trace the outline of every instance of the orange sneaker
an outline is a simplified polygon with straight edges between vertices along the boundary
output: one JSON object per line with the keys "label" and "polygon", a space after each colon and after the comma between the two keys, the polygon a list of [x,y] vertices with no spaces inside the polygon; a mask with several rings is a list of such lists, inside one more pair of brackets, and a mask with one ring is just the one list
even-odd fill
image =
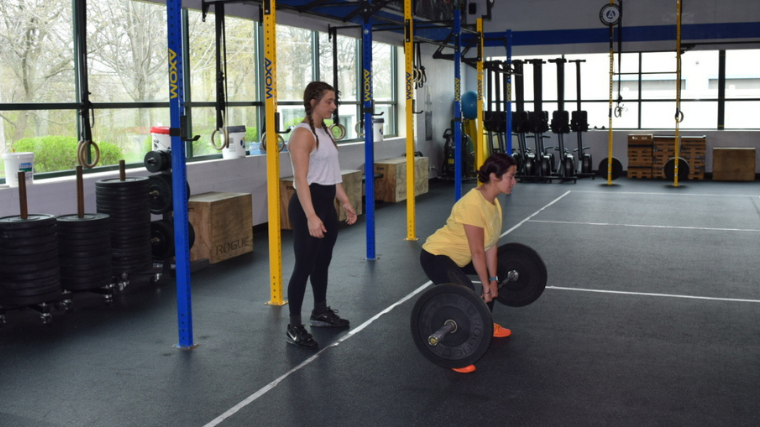
{"label": "orange sneaker", "polygon": [[469,365],[461,368],[451,368],[454,372],[461,373],[471,373],[476,371],[476,367],[473,365]]}
{"label": "orange sneaker", "polygon": [[493,337],[498,338],[503,338],[507,337],[511,335],[511,330],[506,328],[504,328],[499,325],[495,323],[494,324]]}

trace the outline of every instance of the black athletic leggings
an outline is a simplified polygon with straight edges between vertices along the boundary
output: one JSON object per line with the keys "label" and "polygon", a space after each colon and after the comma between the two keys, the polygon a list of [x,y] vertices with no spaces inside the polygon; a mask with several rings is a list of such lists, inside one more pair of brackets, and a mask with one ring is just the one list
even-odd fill
{"label": "black athletic leggings", "polygon": [[[469,275],[478,275],[472,262],[463,267],[459,267],[451,258],[445,255],[434,255],[424,250],[421,250],[420,259],[421,266],[428,277],[435,285],[449,283],[459,284],[465,286],[475,291],[475,287]],[[494,302],[487,303],[490,310],[493,311]]]}
{"label": "black athletic leggings", "polygon": [[326,292],[328,280],[328,271],[338,231],[338,219],[334,204],[336,193],[336,185],[327,185],[311,184],[309,188],[313,206],[317,215],[322,221],[327,231],[322,238],[317,238],[310,235],[306,216],[296,193],[291,197],[288,208],[288,212],[294,235],[295,266],[288,285],[288,296],[290,316],[300,316],[307,282],[310,278],[315,303],[326,301]]}

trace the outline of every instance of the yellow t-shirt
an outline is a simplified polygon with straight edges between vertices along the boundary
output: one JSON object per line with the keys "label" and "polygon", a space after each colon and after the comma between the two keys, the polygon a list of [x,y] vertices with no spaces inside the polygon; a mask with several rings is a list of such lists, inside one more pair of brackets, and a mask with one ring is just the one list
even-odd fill
{"label": "yellow t-shirt", "polygon": [[484,229],[484,247],[486,251],[497,244],[501,233],[502,221],[502,210],[499,202],[496,198],[493,204],[489,203],[475,187],[459,200],[453,207],[451,213],[444,226],[428,237],[422,247],[428,252],[435,255],[445,255],[451,258],[458,266],[463,267],[472,261],[472,256],[464,229],[465,224],[479,227]]}

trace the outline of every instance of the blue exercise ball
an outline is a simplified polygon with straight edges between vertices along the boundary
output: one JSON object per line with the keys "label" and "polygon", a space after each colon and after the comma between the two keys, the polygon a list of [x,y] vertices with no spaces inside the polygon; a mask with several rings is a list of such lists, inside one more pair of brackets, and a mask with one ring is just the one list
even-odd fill
{"label": "blue exercise ball", "polygon": [[465,119],[477,119],[477,100],[478,96],[476,91],[468,91],[463,94],[461,98],[461,103],[462,113]]}

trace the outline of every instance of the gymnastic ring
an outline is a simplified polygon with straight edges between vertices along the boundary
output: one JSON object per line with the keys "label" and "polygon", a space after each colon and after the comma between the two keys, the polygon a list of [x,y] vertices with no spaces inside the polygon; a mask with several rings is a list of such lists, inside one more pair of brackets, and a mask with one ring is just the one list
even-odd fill
{"label": "gymnastic ring", "polygon": [[[278,151],[281,152],[283,151],[285,147],[285,143],[284,139],[281,135],[277,134],[278,142]],[[267,134],[265,131],[262,135],[261,140],[261,148],[263,152],[266,152],[266,144]]]}
{"label": "gymnastic ring", "polygon": [[358,121],[360,122],[357,122],[354,129],[357,135],[357,136],[362,137],[364,136],[364,125],[363,121]]}
{"label": "gymnastic ring", "polygon": [[679,123],[683,122],[684,118],[684,116],[683,112],[679,109],[678,108],[675,115],[675,119],[677,123]]}
{"label": "gymnastic ring", "polygon": [[[217,150],[222,150],[229,147],[229,133],[226,127],[221,129],[221,130],[217,128],[212,132],[211,137],[211,145]],[[223,140],[221,144],[217,146],[214,141],[214,138],[218,131],[220,132],[223,138]]]}
{"label": "gymnastic ring", "polygon": [[614,111],[614,116],[617,118],[621,117],[624,107],[622,106],[617,106]]}
{"label": "gymnastic ring", "polygon": [[[346,127],[341,124],[334,124],[329,126],[329,130],[333,136],[336,140],[341,140],[345,138],[347,134]],[[335,129],[339,130],[337,135],[336,135]]]}
{"label": "gymnastic ring", "polygon": [[[89,169],[90,169],[96,166],[100,159],[100,151],[98,146],[95,142],[91,141],[80,141],[78,145],[77,152],[77,160],[80,165]],[[88,145],[92,145],[95,150],[95,160],[91,163],[87,163],[86,156],[86,150]]]}

